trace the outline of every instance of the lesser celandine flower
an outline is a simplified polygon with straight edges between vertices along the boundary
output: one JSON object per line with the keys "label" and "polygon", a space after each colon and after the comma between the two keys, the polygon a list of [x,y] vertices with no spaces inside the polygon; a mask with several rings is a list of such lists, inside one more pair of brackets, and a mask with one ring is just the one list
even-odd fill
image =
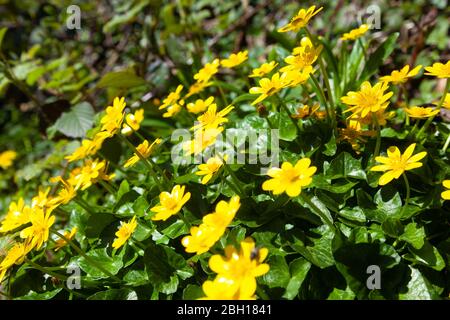
{"label": "lesser celandine flower", "polygon": [[425,67],[425,71],[426,69],[425,75],[429,75],[434,76],[438,78],[450,78],[450,60],[445,63],[446,64],[440,63],[435,63],[430,67]]}
{"label": "lesser celandine flower", "polygon": [[[65,230],[63,234],[64,238],[65,238],[70,241],[74,238],[78,230],[77,227],[73,227],[70,231],[66,230]],[[54,250],[57,251],[61,249],[63,247],[67,245],[67,244],[66,240],[62,238],[58,238],[55,242],[55,245]]]}
{"label": "lesser celandine flower", "polygon": [[138,131],[140,127],[141,122],[144,120],[144,109],[138,109],[134,114],[130,113],[126,115],[125,120],[125,122],[121,131],[121,133],[125,135],[129,135],[134,131]]}
{"label": "lesser celandine flower", "polygon": [[23,243],[15,243],[8,251],[5,257],[0,263],[0,283],[2,282],[7,271],[10,268],[15,264],[19,264],[22,263],[25,257],[31,249],[30,243],[26,241]]}
{"label": "lesser celandine flower", "polygon": [[239,65],[248,59],[248,51],[246,50],[244,51],[242,51],[235,54],[235,53],[232,54],[226,59],[221,60],[220,64],[224,67],[227,68],[232,68]]}
{"label": "lesser celandine flower", "polygon": [[31,208],[25,205],[23,198],[19,198],[18,202],[11,202],[9,206],[8,212],[2,221],[0,228],[0,233],[5,233],[13,230],[17,228],[30,222]]}
{"label": "lesser celandine flower", "polygon": [[129,222],[125,223],[121,222],[121,224],[118,230],[115,234],[116,238],[111,246],[115,249],[117,249],[124,245],[134,232],[137,226],[136,216],[133,216],[133,217]]}
{"label": "lesser celandine flower", "polygon": [[176,104],[180,98],[180,94],[183,89],[183,86],[179,84],[175,91],[169,93],[169,95],[163,100],[163,104],[160,106],[159,107],[160,110],[164,109],[170,106],[171,105]]}
{"label": "lesser celandine flower", "polygon": [[341,97],[341,101],[347,105],[351,107],[345,111],[351,112],[355,115],[360,115],[358,116],[364,117],[371,113],[377,112],[381,109],[385,109],[389,104],[389,100],[392,96],[394,92],[384,92],[389,89],[388,84],[383,82],[378,82],[373,88],[367,80],[361,84],[360,90],[355,92],[353,91],[348,92],[346,96]]}
{"label": "lesser celandine flower", "polygon": [[444,180],[442,184],[443,184],[443,187],[447,189],[441,193],[441,197],[445,200],[450,200],[450,180]]}
{"label": "lesser celandine flower", "polygon": [[356,120],[349,119],[348,123],[346,128],[339,128],[339,135],[337,141],[345,141],[349,142],[354,150],[359,150],[361,142],[366,142],[365,136],[371,136],[373,132],[369,131],[365,131],[362,129],[361,122]]}
{"label": "lesser celandine flower", "polygon": [[[210,258],[209,263],[211,270],[217,273],[219,281],[227,283],[227,287],[219,286],[216,290],[211,286],[207,284],[205,294],[209,297],[214,296],[219,298],[221,295],[225,298],[250,298],[254,296],[257,287],[256,278],[267,273],[270,269],[269,265],[263,262],[268,254],[267,248],[256,248],[253,238],[247,238],[241,242],[239,251],[230,245],[225,248],[225,256],[218,255],[214,255]],[[237,291],[231,294],[233,289]]]}
{"label": "lesser celandine flower", "polygon": [[51,215],[52,208],[42,209],[44,208],[34,208],[30,214],[30,218],[31,226],[24,229],[20,232],[20,237],[24,239],[29,239],[32,247],[38,250],[41,248],[42,244],[48,240],[50,227],[54,224],[55,220],[55,216]]}
{"label": "lesser celandine flower", "polygon": [[194,154],[195,155],[199,154],[207,148],[215,143],[219,135],[223,130],[223,126],[218,128],[206,129],[200,129],[195,131],[193,140],[190,140],[183,143],[182,148],[186,155],[190,155]]}
{"label": "lesser celandine flower", "polygon": [[208,87],[213,83],[211,82],[198,82],[198,81],[191,85],[186,96],[185,97],[187,98],[193,95],[197,94],[201,92],[207,87]]}
{"label": "lesser celandine flower", "polygon": [[259,87],[254,87],[250,88],[249,93],[254,94],[259,94],[259,97],[252,102],[252,105],[254,105],[266,99],[266,98],[275,94],[282,89],[286,87],[290,84],[289,80],[286,78],[287,74],[285,73],[281,74],[277,72],[278,73],[273,74],[271,78],[264,78],[259,81]]}
{"label": "lesser celandine flower", "polygon": [[226,117],[234,108],[234,106],[228,106],[221,111],[217,112],[217,104],[212,104],[208,106],[208,110],[197,118],[198,123],[190,129],[194,130],[203,129],[205,130],[210,129],[216,129],[224,123],[228,122],[228,119]]}
{"label": "lesser celandine flower", "polygon": [[383,164],[375,166],[370,169],[372,171],[379,171],[386,172],[379,178],[379,185],[385,185],[390,182],[394,179],[397,179],[406,171],[421,167],[422,163],[418,161],[423,159],[428,153],[424,151],[414,155],[413,154],[416,144],[412,143],[405,151],[402,155],[400,151],[397,146],[392,146],[388,148],[387,153],[387,157],[379,156],[375,158],[376,161]]}
{"label": "lesser celandine flower", "polygon": [[[153,152],[156,146],[162,142],[162,140],[158,138],[154,142],[150,144],[147,140],[145,140],[140,144],[136,147],[137,152],[144,158],[148,158]],[[124,167],[126,168],[132,166],[137,163],[140,159],[140,157],[138,154],[134,153],[132,157],[131,157],[125,162]]]}
{"label": "lesser celandine flower", "polygon": [[199,170],[196,173],[196,175],[204,176],[201,181],[202,184],[207,184],[211,179],[214,174],[218,172],[223,165],[223,162],[221,158],[216,156],[217,157],[212,157],[207,160],[206,164],[200,164],[198,167]]}
{"label": "lesser celandine flower", "polygon": [[84,159],[89,156],[95,155],[101,148],[104,141],[105,140],[113,135],[110,131],[100,131],[91,139],[83,139],[80,146],[75,150],[72,154],[65,157],[69,162],[71,162]]}
{"label": "lesser celandine flower", "polygon": [[0,166],[2,169],[6,169],[10,167],[13,163],[17,156],[17,154],[15,151],[11,150],[7,150],[1,153],[0,154]]}
{"label": "lesser celandine flower", "polygon": [[59,181],[63,184],[63,188],[59,190],[59,191],[56,197],[52,198],[49,202],[51,206],[63,205],[69,203],[76,195],[77,190],[69,183],[65,180],[60,177],[58,177]]}
{"label": "lesser celandine flower", "polygon": [[421,119],[428,118],[434,116],[439,113],[439,110],[436,110],[430,107],[426,107],[410,106],[411,107],[404,108],[404,110],[407,114],[409,117],[414,118]]}
{"label": "lesser celandine flower", "polygon": [[282,77],[286,79],[287,86],[292,87],[305,83],[310,77],[313,72],[314,74],[314,70],[312,66],[307,66],[300,70],[296,70],[292,69],[288,71],[284,72],[283,71]]}
{"label": "lesser celandine flower", "polygon": [[280,168],[273,168],[269,169],[267,174],[272,178],[264,182],[262,186],[263,190],[268,191],[272,191],[276,195],[286,192],[289,197],[296,197],[301,193],[301,189],[311,184],[313,176],[317,169],[315,166],[310,166],[311,162],[310,158],[304,158],[297,161],[297,162],[294,166],[288,162],[284,162]]}
{"label": "lesser celandine flower", "polygon": [[315,104],[311,106],[307,105],[303,105],[302,107],[298,107],[296,110],[296,113],[291,116],[295,119],[303,119],[314,114],[318,111],[320,107],[319,104]]}
{"label": "lesser celandine flower", "polygon": [[123,120],[124,113],[124,109],[126,105],[124,96],[123,98],[116,97],[113,101],[113,105],[107,107],[105,111],[105,115],[101,119],[101,131],[106,131],[111,134],[115,134],[121,127]]}
{"label": "lesser celandine flower", "polygon": [[214,280],[208,280],[203,283],[202,287],[203,291],[206,296],[199,299],[200,300],[255,300],[254,292],[250,295],[242,295],[250,293],[244,290],[244,291],[239,290],[239,283],[233,279],[218,275]]}
{"label": "lesser celandine flower", "polygon": [[264,63],[259,67],[252,70],[252,74],[248,76],[250,77],[262,77],[270,72],[279,64],[274,61],[270,61],[272,62]]}
{"label": "lesser celandine flower", "polygon": [[208,63],[194,75],[194,79],[198,81],[199,82],[204,82],[204,83],[208,82],[211,78],[213,76],[218,72],[219,65],[220,65],[220,59],[216,59],[209,63]]}
{"label": "lesser celandine flower", "polygon": [[182,105],[184,105],[184,100],[181,100],[171,105],[167,108],[165,113],[163,115],[164,118],[168,118],[172,117],[180,112],[182,108]]}
{"label": "lesser celandine flower", "polygon": [[206,100],[198,99],[193,103],[192,102],[187,104],[187,110],[192,113],[196,114],[202,112],[203,112],[211,105],[215,105],[214,101],[214,97],[210,96],[212,97],[207,98]]}
{"label": "lesser celandine flower", "polygon": [[106,161],[97,159],[93,160],[87,159],[82,167],[76,168],[72,171],[68,180],[67,179],[68,183],[75,187],[75,189],[79,189],[84,190],[90,187],[91,185],[99,180],[110,180],[111,176],[106,175]]}
{"label": "lesser celandine flower", "polygon": [[347,33],[345,33],[341,36],[341,40],[345,40],[343,41],[350,40],[355,40],[359,38],[365,34],[369,29],[369,26],[366,24],[362,24],[361,26],[355,29],[354,29]]}
{"label": "lesser celandine flower", "polygon": [[186,247],[186,252],[192,253],[201,254],[209,250],[222,236],[228,226],[234,218],[240,206],[240,200],[239,196],[233,196],[228,203],[222,200],[217,204],[214,212],[203,217],[201,225],[191,227],[190,231],[190,235],[183,238],[182,241],[183,246]]}
{"label": "lesser celandine flower", "polygon": [[381,77],[380,80],[384,82],[391,83],[396,84],[394,85],[405,83],[408,79],[409,78],[416,76],[423,66],[419,65],[417,66],[413,69],[409,71],[410,67],[411,66],[407,65],[400,70],[396,70],[392,71],[390,75]]}
{"label": "lesser celandine flower", "polygon": [[442,106],[445,108],[450,110],[450,93],[447,93],[444,99]]}
{"label": "lesser celandine flower", "polygon": [[160,193],[159,198],[160,201],[159,204],[150,209],[152,212],[156,213],[152,218],[153,221],[161,220],[165,221],[166,220],[180,211],[184,205],[191,197],[191,192],[185,192],[185,186],[175,185],[170,193],[168,192],[164,192]]}
{"label": "lesser celandine flower", "polygon": [[306,26],[311,18],[321,11],[323,8],[321,7],[315,11],[316,7],[315,5],[312,6],[306,10],[304,9],[300,9],[296,15],[291,19],[290,23],[278,29],[278,32],[284,32],[293,31],[295,32]]}
{"label": "lesser celandine flower", "polygon": [[304,37],[301,41],[301,45],[293,49],[293,55],[288,56],[284,60],[288,65],[280,69],[281,72],[296,71],[300,71],[307,67],[311,67],[318,58],[322,49],[322,46],[315,48],[311,41],[308,37]]}

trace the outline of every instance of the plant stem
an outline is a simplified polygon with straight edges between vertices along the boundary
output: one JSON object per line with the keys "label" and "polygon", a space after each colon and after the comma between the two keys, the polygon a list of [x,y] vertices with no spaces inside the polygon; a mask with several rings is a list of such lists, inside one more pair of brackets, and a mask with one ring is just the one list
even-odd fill
{"label": "plant stem", "polygon": [[87,212],[90,214],[92,214],[94,213],[92,209],[89,206],[81,197],[77,196],[78,197],[73,198],[74,202],[76,203],[81,207]]}
{"label": "plant stem", "polygon": [[222,99],[225,106],[229,106],[228,101],[225,95],[221,85],[220,84],[216,77],[214,77],[215,83],[216,83],[220,94]]}
{"label": "plant stem", "polygon": [[102,272],[120,283],[123,281],[119,278],[115,276],[107,270],[100,264],[93,260],[80,248],[76,245],[69,239],[57,231],[51,230],[50,229],[51,232],[59,237],[67,243],[79,254],[90,264],[94,267],[98,269]]}
{"label": "plant stem", "polygon": [[442,153],[443,152],[445,153],[450,143],[450,133],[449,133],[446,141],[442,149]]}
{"label": "plant stem", "polygon": [[308,204],[313,211],[333,230],[335,230],[335,228],[333,222],[329,220],[327,216],[326,215],[322,213],[321,209],[318,208],[307,195],[303,192],[300,195],[304,202]]}
{"label": "plant stem", "polygon": [[330,112],[328,103],[325,97],[325,95],[320,85],[315,77],[313,73],[311,73],[311,78],[314,84],[320,95],[320,98],[325,106],[328,120],[331,122],[331,114]]}
{"label": "plant stem", "polygon": [[263,300],[270,300],[270,297],[259,287],[257,287],[256,292],[259,297]]}
{"label": "plant stem", "polygon": [[410,196],[410,187],[409,182],[405,173],[402,174],[405,183],[406,189],[407,195],[406,193],[406,198],[405,203],[401,210],[400,216],[402,216],[404,211],[408,205],[409,204]]}
{"label": "plant stem", "polygon": [[156,184],[160,191],[160,192],[164,191],[164,188],[161,183],[147,158],[144,157],[135,147],[128,139],[120,134],[118,136],[124,141],[133,152],[137,155],[147,168],[149,172],[155,181]]}
{"label": "plant stem", "polygon": [[375,114],[372,113],[372,118],[375,124],[377,132],[376,143],[374,155],[374,157],[376,157],[380,154],[381,140],[381,129],[379,124],[378,119]]}
{"label": "plant stem", "polygon": [[102,180],[99,180],[99,182],[110,194],[115,195],[116,193],[116,192],[111,185],[106,182]]}
{"label": "plant stem", "polygon": [[41,266],[40,265],[25,257],[24,261],[30,265],[34,268],[40,271],[45,274],[47,274],[53,277],[64,281],[68,279],[68,277],[64,275],[59,274],[52,271],[45,267]]}
{"label": "plant stem", "polygon": [[281,105],[296,128],[298,133],[302,132],[298,124],[297,120],[292,117],[292,113],[289,110],[287,106],[278,94],[277,93],[277,97]]}
{"label": "plant stem", "polygon": [[188,226],[189,229],[191,226],[191,225],[184,215],[180,212],[177,213],[178,217]]}
{"label": "plant stem", "polygon": [[[443,95],[437,107],[438,110],[440,110],[442,106],[446,96],[449,90],[450,82],[448,78],[446,81],[446,84]],[[435,116],[431,116],[433,117],[429,117],[418,133],[417,136],[419,139],[422,134],[429,126],[432,122]]]}

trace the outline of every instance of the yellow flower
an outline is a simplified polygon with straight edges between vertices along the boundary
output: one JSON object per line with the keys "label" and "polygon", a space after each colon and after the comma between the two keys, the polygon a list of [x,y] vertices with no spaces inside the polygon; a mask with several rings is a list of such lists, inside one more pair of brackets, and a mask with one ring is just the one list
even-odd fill
{"label": "yellow flower", "polygon": [[63,188],[59,190],[58,195],[52,199],[49,202],[51,206],[57,206],[63,204],[63,205],[69,203],[76,195],[77,190],[70,184],[66,181],[60,177],[56,178],[63,184]]}
{"label": "yellow flower", "polygon": [[239,290],[239,284],[237,281],[218,275],[213,281],[209,280],[205,281],[202,286],[203,291],[206,296],[198,300],[254,300],[255,298],[253,294],[248,296],[243,296],[242,293],[246,294],[249,292]]}
{"label": "yellow flower", "polygon": [[223,160],[218,157],[213,157],[208,159],[206,164],[200,164],[198,167],[199,171],[196,172],[196,175],[202,175],[204,176],[201,181],[202,184],[207,184],[215,173],[219,171],[223,164]]}
{"label": "yellow flower", "polygon": [[228,203],[222,200],[216,206],[215,212],[209,214],[203,217],[201,225],[191,227],[189,236],[185,236],[182,240],[182,245],[186,248],[186,252],[200,254],[208,251],[222,236],[228,226],[234,218],[240,206],[240,200],[239,196],[233,196]]}
{"label": "yellow flower", "polygon": [[191,85],[188,91],[188,94],[184,97],[186,98],[199,93],[203,91],[206,87],[208,87],[213,83],[209,82],[196,82],[192,85]]}
{"label": "yellow flower", "polygon": [[[73,227],[70,231],[64,231],[63,235],[66,239],[71,240],[73,239],[76,234],[77,230],[77,227]],[[55,245],[54,250],[57,251],[63,247],[67,245],[67,241],[61,238],[59,238],[55,241]]]}
{"label": "yellow flower", "polygon": [[348,141],[351,145],[354,150],[359,150],[360,146],[360,142],[364,142],[368,141],[363,136],[369,136],[373,135],[373,131],[366,131],[362,130],[361,123],[360,121],[350,119],[346,128],[339,128],[339,136],[337,140],[338,142],[343,141]]}
{"label": "yellow flower", "polygon": [[6,169],[10,167],[13,163],[17,156],[17,154],[15,151],[11,150],[8,150],[1,153],[0,154],[0,166],[2,169]]}
{"label": "yellow flower", "polygon": [[183,143],[182,148],[187,156],[192,154],[197,155],[216,142],[218,136],[223,130],[223,126],[218,128],[209,129],[201,130],[196,130],[194,135],[194,139]]}
{"label": "yellow flower", "polygon": [[387,120],[391,119],[396,116],[394,111],[386,112],[386,107],[382,108],[375,112],[367,114],[364,118],[359,116],[360,115],[354,114],[348,118],[354,120],[361,122],[361,124],[369,124],[376,125],[376,120],[380,126],[384,126],[387,124]]}
{"label": "yellow flower", "polygon": [[296,71],[300,71],[306,67],[312,66],[313,64],[318,58],[322,49],[322,46],[315,48],[311,41],[308,37],[304,37],[301,41],[301,45],[293,49],[293,55],[288,56],[284,60],[288,65],[280,69],[281,72]]}
{"label": "yellow flower", "polygon": [[48,196],[49,193],[51,189],[52,188],[48,187],[44,190],[40,189],[38,192],[38,195],[32,198],[31,206],[32,208],[37,207],[43,208],[47,207],[51,199]]}
{"label": "yellow flower", "polygon": [[75,186],[75,189],[79,189],[84,190],[91,186],[94,183],[101,179],[104,180],[108,180],[105,175],[106,165],[106,161],[101,161],[98,159],[94,160],[88,159],[81,168],[75,168],[71,173],[71,175],[68,181],[72,186]]}
{"label": "yellow flower", "polygon": [[152,217],[153,221],[160,220],[165,221],[173,215],[178,213],[182,208],[186,202],[190,199],[191,193],[187,191],[185,195],[185,186],[175,185],[170,193],[168,192],[164,192],[160,193],[159,197],[160,201],[158,205],[150,209],[153,212],[157,214]]}
{"label": "yellow flower", "polygon": [[298,160],[294,167],[290,162],[284,162],[280,168],[273,168],[269,169],[267,174],[273,178],[264,182],[262,186],[263,190],[268,191],[272,191],[276,195],[286,192],[291,197],[297,197],[301,192],[302,187],[308,186],[312,181],[312,177],[318,168],[314,166],[310,166],[311,162],[310,158],[304,158],[299,160]]}
{"label": "yellow flower", "polygon": [[313,106],[303,105],[302,107],[298,107],[296,110],[296,114],[294,114],[291,116],[295,119],[302,119],[306,117],[314,115],[319,109],[320,108],[319,104],[314,104]]}
{"label": "yellow flower", "polygon": [[140,125],[144,118],[144,109],[139,109],[133,114],[127,114],[125,118],[125,122],[121,131],[121,133],[125,135],[129,135],[134,131],[138,131],[140,127]]}
{"label": "yellow flower", "polygon": [[304,9],[300,9],[298,13],[291,20],[288,24],[278,29],[278,32],[298,31],[299,30],[307,25],[310,19],[322,10],[324,8],[320,7],[319,9],[315,10],[316,6],[312,6],[306,10]]}
{"label": "yellow flower", "polygon": [[211,105],[215,105],[214,101],[214,97],[210,96],[212,97],[207,98],[206,100],[198,99],[193,104],[192,102],[187,104],[187,110],[192,113],[196,114],[202,112],[203,112]]}
{"label": "yellow flower", "polygon": [[27,242],[23,243],[17,243],[12,247],[8,250],[7,254],[0,264],[0,283],[2,282],[7,271],[7,270],[15,264],[21,264],[23,261],[25,257],[31,249],[30,244]]}
{"label": "yellow flower", "polygon": [[386,172],[379,178],[379,185],[385,185],[394,179],[397,179],[406,171],[421,167],[422,163],[418,161],[424,158],[427,154],[427,152],[421,152],[413,156],[413,153],[416,145],[417,144],[413,143],[406,149],[403,155],[401,154],[399,149],[395,146],[389,147],[387,151],[387,157],[381,156],[375,157],[376,161],[383,164],[372,167],[369,171],[381,171]]}
{"label": "yellow flower", "polygon": [[126,105],[124,97],[120,98],[116,97],[113,102],[113,106],[108,106],[105,111],[105,115],[101,119],[101,131],[107,131],[112,135],[116,133],[121,127],[123,120],[124,113],[124,109]]}
{"label": "yellow flower", "polygon": [[271,79],[267,78],[264,78],[259,81],[259,87],[254,87],[250,88],[249,93],[254,94],[258,94],[260,95],[257,99],[252,102],[252,106],[262,101],[268,97],[273,95],[290,84],[286,78],[287,74],[285,73],[281,75],[278,72],[272,75]]}
{"label": "yellow flower", "polygon": [[366,24],[362,24],[361,26],[355,29],[354,29],[347,33],[345,33],[341,36],[341,40],[356,40],[356,39],[361,37],[362,36],[369,30],[369,26]]}
{"label": "yellow flower", "polygon": [[125,243],[131,236],[134,232],[137,226],[136,216],[132,216],[134,217],[127,223],[125,223],[121,222],[121,226],[120,226],[118,231],[115,233],[116,237],[112,245],[113,249],[117,249],[124,245]]}
{"label": "yellow flower", "polygon": [[96,134],[92,140],[88,139],[83,139],[81,144],[72,154],[65,157],[69,162],[71,162],[79,160],[84,159],[89,156],[96,155],[97,151],[101,149],[103,143],[107,138],[112,137],[113,134],[107,131],[101,131]]}
{"label": "yellow flower", "polygon": [[168,118],[172,117],[180,112],[184,103],[183,99],[178,102],[173,104],[168,107],[166,112],[163,115],[164,118]]}
{"label": "yellow flower", "polygon": [[252,70],[252,74],[248,76],[250,77],[261,77],[269,73],[279,64],[274,61],[272,61],[268,63],[264,63],[259,67]]}
{"label": "yellow flower", "polygon": [[183,85],[178,85],[178,86],[175,91],[169,93],[169,94],[163,101],[163,103],[160,107],[159,105],[159,110],[161,110],[167,108],[167,107],[176,103],[177,103],[180,98],[180,94],[183,89]]}
{"label": "yellow flower", "polygon": [[[153,143],[149,145],[149,141],[145,140],[135,149],[143,156],[141,157],[147,158],[152,154],[157,144],[158,146],[162,141],[162,140],[158,138]],[[140,158],[135,152],[132,157],[128,159],[124,165],[125,168],[132,166],[137,163],[140,159]]]}
{"label": "yellow flower", "polygon": [[366,81],[361,84],[360,91],[354,92],[352,91],[348,92],[346,96],[340,98],[345,105],[352,106],[345,111],[347,112],[351,111],[355,115],[359,115],[363,117],[367,116],[369,113],[373,113],[386,108],[389,104],[389,100],[392,96],[394,92],[389,92],[385,93],[386,90],[388,90],[388,84],[384,82],[378,82],[373,88],[369,82]]}
{"label": "yellow flower", "polygon": [[414,106],[410,107],[404,108],[404,110],[408,115],[409,117],[414,118],[423,119],[428,118],[434,116],[439,113],[439,109],[435,110],[433,108],[429,107],[423,107]]}
{"label": "yellow flower", "polygon": [[35,248],[38,250],[41,248],[42,244],[48,240],[50,227],[54,224],[55,220],[55,216],[51,216],[52,209],[34,208],[30,214],[30,218],[31,226],[24,229],[20,232],[20,237],[24,239],[29,239],[31,247]]}
{"label": "yellow flower", "polygon": [[447,189],[441,193],[441,197],[445,200],[450,200],[450,180],[444,180],[442,184],[443,184],[443,187]]}
{"label": "yellow flower", "polygon": [[415,67],[415,68],[410,71],[409,70],[410,66],[406,65],[400,70],[393,70],[389,76],[384,76],[380,78],[381,81],[389,83],[390,82],[397,85],[397,84],[401,84],[406,82],[409,78],[416,76],[423,66],[419,65]]}
{"label": "yellow flower", "polygon": [[446,64],[440,63],[435,63],[430,67],[426,67],[425,70],[426,70],[425,75],[429,75],[434,76],[440,78],[450,78],[450,60],[445,63]]}
{"label": "yellow flower", "polygon": [[228,106],[224,109],[218,112],[217,111],[217,104],[212,104],[208,106],[208,110],[197,118],[198,123],[190,129],[193,130],[204,129],[204,130],[211,129],[216,129],[224,123],[228,122],[228,120],[225,116],[233,110],[235,106]]}
{"label": "yellow flower", "polygon": [[[268,250],[265,248],[256,248],[253,238],[246,238],[241,244],[240,251],[236,250],[233,246],[227,246],[225,249],[225,256],[218,255],[214,255],[210,258],[209,263],[210,269],[218,274],[219,279],[228,279],[229,284],[235,284],[234,288],[237,292],[231,296],[248,297],[253,297],[257,287],[256,278],[265,274],[270,270],[269,264],[263,263],[268,254]],[[220,290],[224,293],[231,294],[229,292]]]}
{"label": "yellow flower", "polygon": [[218,68],[220,64],[220,60],[219,59],[215,59],[210,63],[208,63],[194,75],[194,79],[198,82],[200,82],[207,83],[210,79],[213,76],[218,72]]}
{"label": "yellow flower", "polygon": [[450,93],[447,93],[444,99],[444,101],[442,105],[443,107],[449,109],[450,111]]}
{"label": "yellow flower", "polygon": [[304,69],[300,70],[296,70],[292,69],[288,71],[284,72],[283,71],[282,77],[286,79],[286,82],[289,84],[286,86],[293,87],[305,83],[310,77],[311,74],[315,72],[312,66],[306,66]]}
{"label": "yellow flower", "polygon": [[236,54],[232,54],[226,59],[224,59],[220,62],[223,67],[228,68],[232,68],[238,65],[239,65],[248,59],[248,51],[246,50],[244,51],[239,52]]}
{"label": "yellow flower", "polygon": [[19,198],[18,202],[11,202],[7,213],[5,217],[2,222],[0,229],[0,233],[5,233],[13,230],[17,228],[30,222],[30,218],[31,208],[25,205],[23,198]]}

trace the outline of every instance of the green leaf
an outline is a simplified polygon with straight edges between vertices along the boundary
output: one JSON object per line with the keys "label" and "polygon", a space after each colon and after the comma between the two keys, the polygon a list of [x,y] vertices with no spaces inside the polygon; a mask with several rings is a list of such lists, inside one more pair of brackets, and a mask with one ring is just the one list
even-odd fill
{"label": "green leaf", "polygon": [[419,270],[410,266],[411,273],[411,277],[407,285],[407,293],[399,293],[399,300],[428,300],[437,299],[438,297],[432,286],[429,282]]}
{"label": "green leaf", "polygon": [[31,291],[27,294],[23,296],[15,298],[15,300],[50,300],[56,296],[62,289],[63,288],[59,288],[57,289],[41,293],[37,293],[33,291]]}
{"label": "green leaf", "polygon": [[342,208],[344,209],[338,211],[338,214],[346,219],[353,221],[360,222],[366,222],[366,217],[363,210],[362,209],[358,207],[353,207],[355,208]]}
{"label": "green leaf", "polygon": [[[95,264],[101,266],[113,275],[116,275],[122,267],[123,263],[121,257],[117,256],[111,257],[107,254],[107,248],[97,249],[91,250],[86,254],[90,260],[94,261]],[[93,265],[82,256],[77,258],[77,262],[81,269],[86,272],[88,276],[95,279],[99,279],[108,278],[109,276]]]}
{"label": "green leaf", "polygon": [[112,32],[117,29],[118,26],[125,24],[131,21],[136,18],[137,15],[141,12],[142,12],[145,7],[150,4],[151,0],[141,0],[122,14],[117,14],[113,15],[113,18],[108,21],[103,27],[103,31],[104,33],[108,33]]}
{"label": "green leaf", "polygon": [[364,70],[360,77],[360,82],[368,79],[374,74],[378,71],[379,67],[383,64],[392,52],[397,44],[397,39],[400,33],[396,32],[388,36],[384,43],[377,48],[370,56],[368,60],[365,64]]}
{"label": "green leaf", "polygon": [[338,288],[334,288],[333,290],[328,297],[327,300],[353,300],[355,297],[355,295],[348,285],[345,290],[342,290]]}
{"label": "green leaf", "polygon": [[332,160],[328,167],[325,171],[325,177],[329,179],[348,178],[362,179],[365,180],[366,176],[365,172],[362,168],[361,164],[361,160],[354,159],[348,152],[341,152],[336,158]]}
{"label": "green leaf", "polygon": [[94,117],[95,113],[91,105],[86,102],[82,102],[72,107],[71,111],[63,113],[60,117],[55,124],[55,128],[66,136],[75,138],[80,137],[84,137],[86,133],[92,126],[94,121]]}
{"label": "green leaf", "polygon": [[182,235],[189,233],[189,229],[186,225],[182,220],[178,220],[171,225],[163,230],[162,229],[162,233],[171,239],[174,239]]}
{"label": "green leaf", "polygon": [[389,236],[395,238],[399,237],[404,231],[404,228],[400,220],[393,218],[387,218],[382,224],[382,230]]}
{"label": "green leaf", "polygon": [[279,113],[279,120],[278,124],[279,132],[279,137],[281,140],[288,141],[294,141],[297,136],[297,130],[295,126],[292,122],[287,113],[283,110],[282,109]]}
{"label": "green leaf", "polygon": [[295,298],[298,294],[299,290],[309,271],[311,267],[311,263],[303,258],[298,258],[290,263],[289,267],[290,273],[290,279],[287,285],[285,294],[282,297],[291,300]]}
{"label": "green leaf", "polygon": [[126,289],[125,288],[121,289],[112,289],[98,292],[88,297],[87,300],[137,300],[137,296],[136,292],[130,289]]}
{"label": "green leaf", "polygon": [[419,250],[412,246],[409,246],[409,253],[404,256],[405,259],[431,268],[435,270],[440,271],[445,268],[445,262],[443,258],[436,247],[432,246],[427,240],[424,244]]}
{"label": "green leaf", "polygon": [[136,87],[147,84],[147,82],[143,79],[132,72],[128,71],[117,71],[108,73],[101,78],[96,87],[103,88],[117,88],[124,89]]}
{"label": "green leaf", "polygon": [[130,270],[130,271],[126,273],[123,279],[127,284],[127,285],[134,286],[141,286],[146,284],[150,282],[149,281],[147,273],[143,270]]}
{"label": "green leaf", "polygon": [[400,234],[399,240],[402,240],[407,242],[412,245],[415,249],[420,249],[424,245],[426,236],[425,231],[423,226],[419,228],[417,225],[417,223],[413,222],[414,223],[409,223],[405,228],[404,232],[401,236]]}
{"label": "green leaf", "polygon": [[266,285],[270,288],[274,288],[278,287],[281,288],[285,288],[289,282],[290,278],[290,273],[289,268],[286,262],[284,257],[277,255],[273,255],[268,258],[267,262],[270,266],[269,272],[264,275],[260,278],[260,283]]}
{"label": "green leaf", "polygon": [[205,296],[205,295],[203,292],[202,288],[196,285],[188,284],[184,290],[183,291],[183,300],[196,300]]}
{"label": "green leaf", "polygon": [[8,28],[6,27],[4,27],[0,29],[0,52],[1,50],[1,49],[3,41],[5,35],[8,30]]}

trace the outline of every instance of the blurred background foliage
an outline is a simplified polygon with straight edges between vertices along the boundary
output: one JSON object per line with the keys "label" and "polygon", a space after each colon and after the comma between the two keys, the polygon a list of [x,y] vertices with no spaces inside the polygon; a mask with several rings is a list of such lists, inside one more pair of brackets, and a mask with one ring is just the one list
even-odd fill
{"label": "blurred background foliage", "polygon": [[[0,152],[9,149],[16,150],[19,154],[13,170],[0,171],[0,212],[4,212],[12,197],[34,194],[41,183],[62,169],[63,157],[80,143],[73,139],[84,136],[97,120],[93,114],[105,108],[115,95],[125,95],[131,108],[145,107],[146,117],[143,125],[151,135],[158,136],[177,124],[169,120],[162,120],[161,113],[155,106],[173,88],[180,83],[186,86],[192,85],[192,76],[205,63],[216,57],[227,57],[229,53],[249,49],[249,66],[240,71],[244,75],[268,57],[284,57],[297,40],[275,31],[282,25],[301,7],[313,5],[326,7],[319,19],[314,19],[312,30],[329,39],[331,48],[335,46],[339,35],[360,24],[363,16],[371,5],[379,6],[381,16],[380,30],[373,30],[374,39],[383,39],[394,31],[400,31],[397,48],[384,63],[380,73],[385,74],[405,63],[428,65],[434,61],[450,59],[448,42],[450,10],[446,0],[416,1],[285,1],[228,0],[224,1],[196,0],[73,1],[0,0],[0,129]],[[432,81],[410,82],[410,95],[419,103],[435,99]],[[66,8],[77,4],[81,10],[81,29],[69,30],[65,24],[72,14]],[[237,80],[233,83],[245,90],[245,80]],[[221,80],[226,81],[228,74],[220,74]]]}

